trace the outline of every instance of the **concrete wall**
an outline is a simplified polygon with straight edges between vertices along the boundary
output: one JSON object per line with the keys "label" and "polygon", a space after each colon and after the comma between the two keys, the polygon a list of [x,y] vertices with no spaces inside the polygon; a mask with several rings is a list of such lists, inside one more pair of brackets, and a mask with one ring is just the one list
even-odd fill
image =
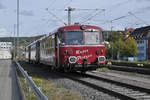
{"label": "concrete wall", "polygon": [[9,50],[0,50],[0,59],[11,59],[12,57],[12,56]]}

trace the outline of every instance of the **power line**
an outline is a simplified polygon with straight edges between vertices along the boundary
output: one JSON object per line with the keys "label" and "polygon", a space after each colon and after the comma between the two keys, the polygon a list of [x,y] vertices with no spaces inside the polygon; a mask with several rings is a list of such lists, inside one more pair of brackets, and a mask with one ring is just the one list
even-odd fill
{"label": "power line", "polygon": [[57,0],[53,0],[48,7],[48,8],[52,6],[56,1]]}
{"label": "power line", "polygon": [[[94,14],[93,13],[97,12],[93,10],[92,12],[90,12],[89,11],[85,13],[89,13],[86,15],[84,14],[85,16],[82,16],[80,13],[78,17],[81,20],[86,19],[88,17]],[[83,14],[83,13],[82,13]]]}
{"label": "power line", "polygon": [[[96,16],[103,11],[105,11],[105,9],[99,9],[100,10],[100,11],[96,13],[93,15],[92,15],[80,23],[84,23],[90,20]],[[97,9],[95,9],[95,10],[99,10]]]}
{"label": "power line", "polygon": [[68,0],[70,1],[66,3],[63,8],[64,9],[74,0]]}
{"label": "power line", "polygon": [[50,14],[57,19],[57,21],[61,22],[62,24],[67,25],[63,20],[59,18],[54,14],[50,11],[49,11],[47,7],[46,10],[47,12],[48,10],[49,14]]}
{"label": "power line", "polygon": [[[75,8],[67,7],[69,8],[64,10],[67,11],[68,11],[68,25],[72,24],[71,23],[71,11],[76,11],[87,10],[85,11],[93,10],[100,11],[98,10],[102,11],[106,9],[83,9]],[[84,22],[91,19],[95,16],[101,12],[99,12],[95,14],[94,15],[89,17],[90,18],[86,18],[88,19],[84,21]]]}
{"label": "power line", "polygon": [[147,25],[150,25],[142,19],[138,17],[134,14],[131,12],[127,12],[134,17],[142,22]]}

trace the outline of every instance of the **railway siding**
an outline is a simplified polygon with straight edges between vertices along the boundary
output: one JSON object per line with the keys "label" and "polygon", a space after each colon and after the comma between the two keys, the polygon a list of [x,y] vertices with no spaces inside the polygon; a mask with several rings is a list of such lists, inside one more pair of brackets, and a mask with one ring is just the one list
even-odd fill
{"label": "railway siding", "polygon": [[150,63],[148,62],[136,62],[122,61],[120,62],[116,61],[112,61],[113,66],[114,65],[121,66],[125,67],[123,66],[127,67],[125,66],[132,67],[138,67],[139,69],[139,67],[143,68],[147,68],[150,69]]}
{"label": "railway siding", "polygon": [[142,90],[148,91],[150,94],[150,80],[145,78],[142,78],[134,76],[124,75],[112,73],[100,72],[94,71],[91,73],[92,72],[88,72],[89,75],[94,75],[100,78],[101,79],[106,79],[107,81],[107,79],[111,81],[113,81],[124,84],[131,85],[136,87],[136,86]]}
{"label": "railway siding", "polygon": [[[117,82],[118,78],[119,77],[115,77],[115,79],[113,75],[113,80],[112,78],[111,80],[112,76],[104,74],[103,75],[101,74],[97,75],[92,73],[88,73],[87,76],[91,78],[96,79],[97,83],[99,84],[98,82],[100,81],[98,80],[103,81],[105,82],[100,85],[104,84],[103,85],[104,87],[107,83],[108,85],[108,89],[113,90],[111,91],[115,91],[117,92],[128,96],[135,99],[142,100],[140,99],[145,100],[150,99],[150,88],[147,88],[147,86],[146,87],[143,87],[144,83],[143,85],[139,84],[138,85],[136,84],[131,84],[129,79],[126,79],[123,83],[121,80],[118,81]],[[142,83],[143,82],[139,82],[135,81],[138,83]],[[105,75],[108,76],[110,76],[106,78]],[[121,77],[119,78],[121,79],[122,78],[123,81],[123,77]],[[147,82],[147,85],[148,85],[149,82]],[[92,81],[91,79],[90,81]]]}
{"label": "railway siding", "polygon": [[108,93],[110,95],[117,97],[122,100],[142,100],[140,99],[145,100],[150,99],[150,89],[143,88],[129,84],[120,82],[118,82],[114,80],[107,79],[100,76],[98,76],[87,74],[86,77],[79,78],[79,73],[75,73],[77,74],[68,74],[70,75],[62,74],[63,75],[64,75],[69,78],[82,84],[86,85],[95,89],[99,91],[103,91],[104,93]]}
{"label": "railway siding", "polygon": [[131,67],[127,66],[121,66],[115,65],[111,65],[106,67],[110,68],[108,69],[122,71],[133,72],[137,72],[138,73],[150,75],[150,69],[148,68],[137,67],[133,67],[129,66]]}

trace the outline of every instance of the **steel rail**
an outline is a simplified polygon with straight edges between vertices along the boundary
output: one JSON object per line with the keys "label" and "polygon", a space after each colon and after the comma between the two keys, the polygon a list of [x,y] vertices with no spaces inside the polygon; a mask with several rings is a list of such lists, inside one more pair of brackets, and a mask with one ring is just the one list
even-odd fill
{"label": "steel rail", "polygon": [[68,74],[58,73],[62,75],[60,76],[63,76],[72,80],[80,83],[86,86],[90,87],[94,89],[105,93],[118,98],[122,100],[136,100],[136,99],[126,95],[120,93],[106,88],[102,86],[97,85],[90,82],[88,82],[84,80],[81,79],[83,78],[77,78],[72,75],[76,75],[74,74],[70,75]]}
{"label": "steel rail", "polygon": [[[127,95],[131,94],[130,95],[130,97],[132,97],[136,99],[138,99],[138,97],[143,99],[141,100],[145,100],[144,97],[146,97],[146,99],[150,99],[150,89],[145,88],[140,86],[136,86],[128,83],[125,83],[118,81],[106,78],[100,76],[94,75],[93,74],[89,72],[90,73],[86,74],[86,76],[91,78],[94,79],[106,82],[117,85],[118,86],[124,87],[130,89],[132,89],[132,91],[125,91],[129,93]],[[135,91],[137,92],[137,91],[140,93],[135,94],[134,90]],[[121,91],[122,93],[124,90]],[[120,90],[118,90],[119,92],[120,92]]]}
{"label": "steel rail", "polygon": [[137,67],[125,66],[111,65],[109,66],[105,66],[109,68],[109,69],[122,71],[129,72],[137,72],[138,73],[150,75],[150,68],[141,67]]}
{"label": "steel rail", "polygon": [[82,84],[90,87],[99,91],[101,91],[108,94],[119,98],[119,99],[126,100],[150,100],[150,89],[144,88],[145,87],[140,87],[125,83],[116,81],[114,80],[109,79],[93,75],[87,74],[84,75],[87,78],[95,79],[97,81],[104,82],[104,83],[113,85],[113,88],[110,88],[105,86],[101,86],[97,84],[93,83],[92,82],[93,82],[91,79],[91,82],[83,80],[85,79],[83,78],[85,77],[81,78],[77,78],[73,76],[77,75],[81,75],[80,76],[84,74],[77,73],[75,73],[71,75],[61,74],[62,75],[74,81],[76,81]]}

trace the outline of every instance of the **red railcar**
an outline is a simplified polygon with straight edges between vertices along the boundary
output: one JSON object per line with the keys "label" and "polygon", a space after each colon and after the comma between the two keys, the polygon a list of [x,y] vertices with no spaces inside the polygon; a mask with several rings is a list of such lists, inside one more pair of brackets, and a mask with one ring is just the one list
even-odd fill
{"label": "red railcar", "polygon": [[[52,68],[56,69],[60,69],[66,71],[78,70],[83,72],[89,70],[95,70],[95,69],[100,67],[100,66],[105,64],[105,47],[103,43],[102,30],[100,27],[88,25],[73,25],[69,26],[66,26],[58,28],[56,31],[48,35],[41,39],[37,40],[37,42],[35,42],[38,47],[34,47],[36,48],[36,53],[38,54],[33,54],[37,56],[35,61],[39,61],[38,62],[50,65],[52,65]],[[32,57],[32,53],[30,53],[31,58]]]}

